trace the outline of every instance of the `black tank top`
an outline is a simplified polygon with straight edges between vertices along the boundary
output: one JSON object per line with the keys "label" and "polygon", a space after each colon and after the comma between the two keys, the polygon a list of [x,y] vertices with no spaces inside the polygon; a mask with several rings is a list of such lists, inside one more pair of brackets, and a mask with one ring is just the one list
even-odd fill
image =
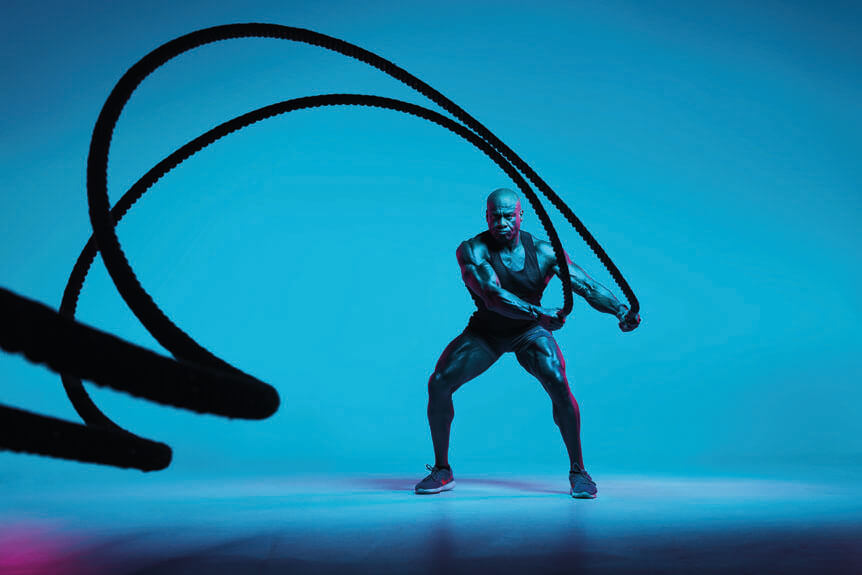
{"label": "black tank top", "polygon": [[[494,249],[495,243],[487,230],[478,235],[488,247],[490,255],[490,262],[498,277],[502,288],[535,305],[540,305],[541,297],[546,285],[539,268],[536,252],[532,236],[523,230],[520,231],[520,239],[525,251],[525,267],[519,271],[512,271],[503,264],[498,251]],[[470,317],[468,328],[485,333],[500,335],[514,335],[538,324],[537,320],[525,319],[514,319],[489,310],[481,299],[467,288],[478,309]]]}

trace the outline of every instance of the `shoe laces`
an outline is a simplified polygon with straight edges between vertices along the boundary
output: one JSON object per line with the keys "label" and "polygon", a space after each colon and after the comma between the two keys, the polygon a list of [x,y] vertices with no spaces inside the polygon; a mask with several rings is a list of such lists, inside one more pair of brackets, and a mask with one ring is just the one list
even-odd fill
{"label": "shoe laces", "polygon": [[589,474],[589,473],[577,466],[575,467],[579,470],[577,471],[573,470],[570,470],[570,475],[581,475],[587,478],[589,481],[594,482],[592,478]]}
{"label": "shoe laces", "polygon": [[431,477],[436,480],[437,479],[440,472],[447,471],[447,470],[443,468],[439,468],[435,466],[432,467],[430,464],[426,464],[426,469],[428,469],[431,473]]}

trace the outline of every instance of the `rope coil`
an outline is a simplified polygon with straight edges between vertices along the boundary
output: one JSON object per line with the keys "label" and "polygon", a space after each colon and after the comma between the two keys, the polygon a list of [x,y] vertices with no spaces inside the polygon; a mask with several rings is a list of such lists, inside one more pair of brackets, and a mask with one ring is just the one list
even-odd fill
{"label": "rope coil", "polygon": [[[87,452],[79,457],[47,452],[44,444],[31,448],[0,438],[0,447],[147,470],[164,468],[170,462],[170,449],[165,445],[141,438],[119,427],[97,408],[82,385],[81,377],[161,403],[233,417],[268,417],[279,405],[276,391],[206,350],[168,318],[137,279],[119,243],[115,228],[134,203],[163,176],[198,152],[227,135],[262,120],[293,111],[328,106],[369,106],[402,112],[440,125],[471,143],[504,170],[530,202],[550,240],[561,271],[564,300],[563,313],[568,316],[573,306],[572,286],[562,245],[545,209],[523,175],[564,215],[614,278],[630,304],[629,315],[633,317],[640,311],[638,301],[615,265],[577,217],[552,189],[514,152],[474,118],[436,90],[393,63],[358,46],[309,30],[271,24],[250,23],[218,26],[193,32],[161,45],[133,65],[116,84],[99,114],[90,144],[87,169],[87,190],[90,221],[94,231],[78,258],[66,286],[58,316],[75,330],[88,328],[74,321],[78,298],[98,250],[122,298],[148,331],[186,370],[175,380],[183,382],[169,392],[139,383],[136,387],[116,381],[118,375],[106,376],[94,368],[73,370],[67,361],[47,361],[45,356],[65,355],[57,350],[44,351],[38,338],[27,338],[24,345],[3,330],[0,344],[5,350],[24,353],[33,361],[44,363],[60,373],[69,401],[90,429],[135,443],[135,456],[128,456],[130,447],[108,442],[102,455]],[[373,66],[422,94],[461,122],[415,104],[379,96],[355,94],[331,94],[298,98],[266,106],[222,123],[176,150],[149,170],[110,208],[107,186],[107,164],[113,132],[124,107],[143,80],[161,66],[185,52],[213,42],[246,37],[266,37],[296,41],[323,47]],[[221,413],[201,397],[200,387],[207,385],[207,397],[218,384],[225,398],[245,398]],[[27,413],[33,419],[26,425],[50,427],[79,425]],[[20,411],[0,406],[11,417],[4,417],[0,429],[23,425]],[[158,462],[150,455],[141,455],[142,444],[158,453]],[[66,357],[80,343],[67,337]],[[26,305],[26,299],[2,290],[15,299],[14,305]],[[58,319],[45,317],[45,329],[53,329],[47,324]],[[124,458],[109,455],[124,449]],[[122,342],[133,351],[136,346]]]}

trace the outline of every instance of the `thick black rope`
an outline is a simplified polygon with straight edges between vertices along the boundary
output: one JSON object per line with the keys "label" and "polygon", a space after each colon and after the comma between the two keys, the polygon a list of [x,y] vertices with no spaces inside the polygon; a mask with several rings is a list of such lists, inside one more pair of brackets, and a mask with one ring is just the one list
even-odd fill
{"label": "thick black rope", "polygon": [[45,305],[0,288],[0,317],[4,318],[0,343],[5,350],[23,355],[31,361],[43,364],[55,371],[80,378],[162,404],[231,418],[262,419],[269,417],[278,409],[279,398],[273,387],[251,377],[238,378],[232,373],[219,371],[182,360],[176,361],[59,314]]}
{"label": "thick black rope", "polygon": [[124,468],[135,468],[145,471],[156,471],[166,468],[171,460],[171,448],[165,444],[144,439],[129,433],[74,423],[6,406],[0,406],[0,435],[3,449],[19,452],[114,466]]}
{"label": "thick black rope", "polygon": [[[389,61],[350,43],[307,30],[270,24],[234,24],[197,31],[162,45],[130,68],[113,89],[101,111],[91,141],[87,175],[89,213],[94,232],[77,261],[68,282],[58,317],[68,322],[67,329],[89,328],[73,320],[77,303],[88,270],[98,249],[120,294],[148,331],[187,368],[175,385],[141,385],[147,378],[137,378],[134,383],[110,381],[117,376],[105,377],[102,369],[88,365],[91,359],[69,362],[80,342],[70,337],[65,353],[41,349],[37,337],[9,343],[10,332],[0,330],[0,344],[8,351],[17,351],[62,373],[64,387],[76,410],[90,427],[83,426],[0,406],[16,426],[43,426],[43,433],[27,447],[26,432],[0,442],[0,447],[127,467],[158,470],[170,462],[170,450],[166,445],[140,438],[118,427],[97,408],[81,385],[81,377],[166,404],[235,417],[266,417],[278,406],[278,398],[273,389],[213,355],[171,322],[139,283],[120,246],[114,228],[133,203],[160,178],[187,158],[225,135],[263,119],[294,110],[333,105],[359,105],[393,109],[433,121],[471,142],[502,168],[527,197],[549,237],[562,273],[564,303],[563,314],[571,313],[573,298],[567,263],[560,240],[541,202],[517,170],[521,171],[564,215],[603,263],[630,302],[630,317],[639,311],[638,301],[614,264],[572,211],[525,162],[475,119],[431,87]],[[123,108],[139,84],[158,67],[182,53],[208,43],[240,37],[268,37],[298,41],[327,48],[374,66],[423,94],[466,125],[460,124],[434,111],[405,102],[375,96],[338,94],[300,98],[264,107],[224,123],[186,144],[151,169],[110,209],[107,190],[107,161],[113,130]],[[101,447],[73,446],[68,440],[53,446],[45,439],[56,438],[62,429],[79,443],[88,429]],[[211,399],[201,400],[201,390],[196,384],[207,387],[207,395],[245,399],[220,412]],[[123,353],[151,352],[119,340]],[[141,462],[141,451],[149,450],[147,462]],[[244,391],[242,396],[231,395],[230,388]],[[155,363],[169,360],[153,353]]]}

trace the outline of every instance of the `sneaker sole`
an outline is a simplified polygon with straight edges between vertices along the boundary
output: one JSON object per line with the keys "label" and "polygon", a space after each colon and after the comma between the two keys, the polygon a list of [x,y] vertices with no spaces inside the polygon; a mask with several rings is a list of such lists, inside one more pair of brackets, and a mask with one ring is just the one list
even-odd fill
{"label": "sneaker sole", "polygon": [[433,494],[438,493],[444,491],[450,490],[456,485],[454,480],[438,488],[427,489],[419,488],[415,488],[415,493],[420,494]]}
{"label": "sneaker sole", "polygon": [[571,492],[571,496],[574,498],[596,499],[596,494],[592,494],[588,492]]}

